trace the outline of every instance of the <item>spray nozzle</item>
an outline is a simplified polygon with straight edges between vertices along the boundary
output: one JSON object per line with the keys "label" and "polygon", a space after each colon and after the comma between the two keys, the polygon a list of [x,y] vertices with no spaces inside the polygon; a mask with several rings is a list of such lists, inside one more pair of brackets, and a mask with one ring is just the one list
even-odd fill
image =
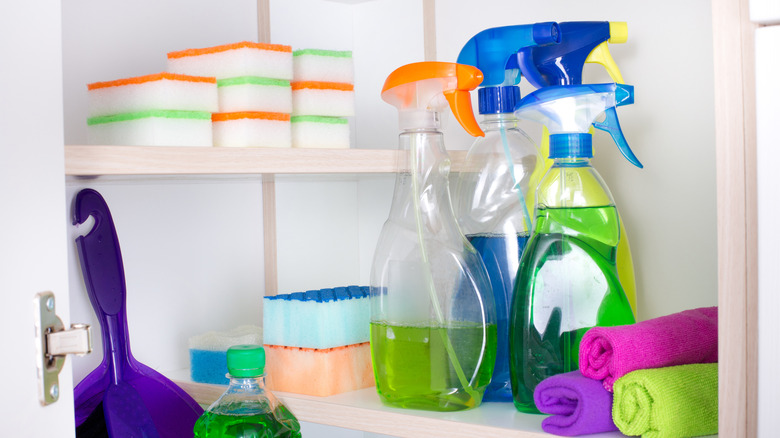
{"label": "spray nozzle", "polygon": [[557,44],[560,40],[560,32],[558,24],[554,22],[543,22],[533,24],[506,26],[487,29],[476,34],[464,45],[457,59],[458,63],[477,67],[484,73],[484,79],[478,92],[479,104],[479,110],[480,114],[511,112],[519,98],[520,92],[517,86],[521,79],[519,67],[515,60],[517,51],[525,47]]}
{"label": "spray nozzle", "polygon": [[585,63],[597,63],[604,66],[611,78],[618,83],[623,83],[623,78],[608,49],[608,43],[625,43],[627,39],[627,24],[623,22],[603,22],[560,22],[561,43],[556,45],[523,48],[517,55],[517,62],[523,75],[528,79],[531,84],[538,88],[555,85],[576,85],[582,83],[582,72]]}
{"label": "spray nozzle", "polygon": [[[621,105],[633,103],[634,96],[633,86],[613,83],[599,84],[552,86],[537,90],[523,98],[516,107],[515,116],[519,118],[538,122],[546,126],[550,133],[550,158],[581,157],[592,157],[591,136],[588,132],[591,124],[598,129],[608,132],[625,158],[638,167],[643,167],[630,148],[621,130],[615,107]],[[603,122],[595,122],[603,112],[606,116]]]}
{"label": "spray nozzle", "polygon": [[404,65],[392,72],[386,79],[381,95],[384,101],[396,107],[399,112],[399,122],[401,130],[420,129],[440,129],[439,113],[448,106],[460,124],[471,136],[484,136],[474,116],[469,92],[477,88],[483,79],[482,71],[472,66],[443,62],[421,62]]}

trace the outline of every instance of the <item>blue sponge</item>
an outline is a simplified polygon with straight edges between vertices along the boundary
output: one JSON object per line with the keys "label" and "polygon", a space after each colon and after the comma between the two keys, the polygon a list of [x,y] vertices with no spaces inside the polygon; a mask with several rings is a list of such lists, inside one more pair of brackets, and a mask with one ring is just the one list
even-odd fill
{"label": "blue sponge", "polygon": [[221,332],[209,332],[191,337],[189,343],[191,378],[193,382],[228,385],[229,380],[226,376],[228,372],[226,358],[227,349],[234,345],[251,344],[262,345],[262,332],[260,326],[244,325],[229,331]]}
{"label": "blue sponge", "polygon": [[323,349],[369,342],[369,286],[349,286],[264,297],[263,312],[264,344],[271,345]]}

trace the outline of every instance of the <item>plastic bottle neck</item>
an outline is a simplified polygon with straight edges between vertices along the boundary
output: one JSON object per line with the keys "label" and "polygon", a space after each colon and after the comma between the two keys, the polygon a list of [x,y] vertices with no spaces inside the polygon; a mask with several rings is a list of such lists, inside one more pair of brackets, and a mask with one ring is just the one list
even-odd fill
{"label": "plastic bottle neck", "polygon": [[230,381],[229,385],[231,389],[249,392],[262,391],[265,389],[265,374],[257,376],[251,377],[238,377],[229,375]]}
{"label": "plastic bottle neck", "polygon": [[402,133],[408,133],[426,131],[440,131],[442,122],[441,114],[437,112],[426,110],[407,110],[399,112],[399,127]]}
{"label": "plastic bottle neck", "polygon": [[591,159],[586,157],[565,157],[563,158],[558,158],[554,159],[553,166],[556,167],[582,167],[591,166]]}
{"label": "plastic bottle neck", "polygon": [[494,130],[502,128],[508,129],[517,127],[518,120],[513,113],[498,113],[494,114],[486,114],[482,116],[481,125],[484,131],[490,130]]}
{"label": "plastic bottle neck", "polygon": [[[416,224],[418,215],[426,224],[426,229],[431,224],[447,223],[446,227],[432,226],[438,230],[457,229],[450,199],[449,186],[450,159],[444,146],[443,134],[438,131],[405,131],[399,137],[399,149],[403,151],[399,165],[402,170],[397,174],[390,216],[393,220],[403,223]],[[425,209],[425,213],[421,215],[414,211],[419,208]]]}

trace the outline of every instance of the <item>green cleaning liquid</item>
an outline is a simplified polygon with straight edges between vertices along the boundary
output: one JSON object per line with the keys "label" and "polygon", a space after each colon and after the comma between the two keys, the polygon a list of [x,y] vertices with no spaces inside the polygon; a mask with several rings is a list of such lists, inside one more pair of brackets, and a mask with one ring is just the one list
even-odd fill
{"label": "green cleaning liquid", "polygon": [[206,412],[196,423],[194,429],[194,438],[301,438],[300,427],[298,423],[286,407],[281,405],[272,413],[261,413],[249,415],[233,414],[226,414],[214,412]]}
{"label": "green cleaning liquid", "polygon": [[520,412],[538,413],[533,400],[533,392],[538,383],[550,376],[578,369],[578,355],[580,340],[590,327],[630,324],[635,322],[631,306],[618,278],[616,263],[617,249],[620,238],[619,216],[613,204],[608,206],[569,208],[537,208],[537,227],[523,255],[517,277],[514,302],[510,316],[510,375],[515,406]]}
{"label": "green cleaning liquid", "polygon": [[[386,404],[397,407],[437,411],[454,411],[476,407],[481,401],[473,397],[474,393],[481,395],[491,379],[495,361],[497,328],[495,324],[452,323],[447,327],[415,326],[401,326],[371,322],[372,357],[377,389],[381,400]],[[473,390],[468,392],[463,386],[456,370],[452,363],[445,343],[449,339],[467,381]]]}

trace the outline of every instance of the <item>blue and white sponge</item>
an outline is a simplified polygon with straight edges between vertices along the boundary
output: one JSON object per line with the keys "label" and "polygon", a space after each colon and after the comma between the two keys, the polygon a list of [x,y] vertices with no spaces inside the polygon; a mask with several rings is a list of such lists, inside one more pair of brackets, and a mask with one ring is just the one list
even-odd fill
{"label": "blue and white sponge", "polygon": [[324,349],[369,342],[369,287],[347,286],[263,297],[263,322],[264,344],[317,349]]}
{"label": "blue and white sponge", "polygon": [[214,384],[228,384],[229,380],[226,376],[228,372],[226,360],[226,353],[228,348],[235,345],[249,344],[262,345],[262,328],[252,325],[243,325],[228,331],[213,331],[191,337],[188,342],[190,357],[191,380],[195,382]]}

